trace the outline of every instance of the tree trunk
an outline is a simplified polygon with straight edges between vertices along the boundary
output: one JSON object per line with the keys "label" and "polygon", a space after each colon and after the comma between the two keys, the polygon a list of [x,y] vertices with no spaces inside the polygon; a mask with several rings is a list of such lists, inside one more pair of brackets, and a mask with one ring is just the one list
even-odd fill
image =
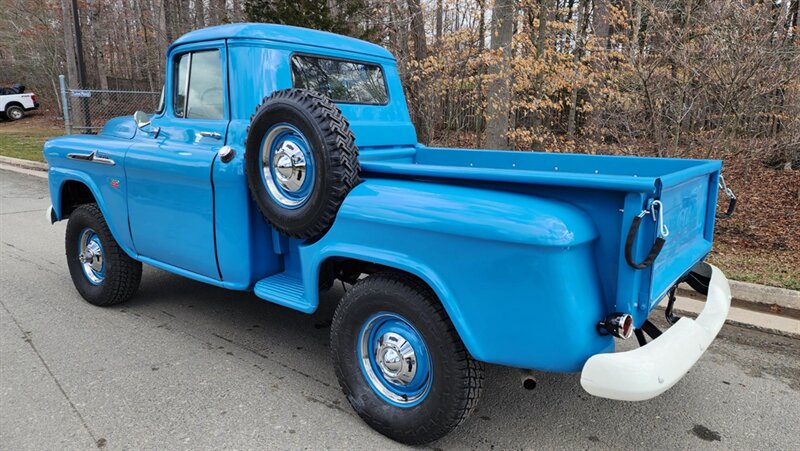
{"label": "tree trunk", "polygon": [[597,38],[604,40],[606,44],[606,48],[610,48],[610,37],[611,33],[610,20],[608,8],[608,2],[604,0],[595,1],[592,14],[592,18],[594,34]]}
{"label": "tree trunk", "polygon": [[581,0],[578,12],[577,21],[577,33],[573,58],[574,69],[569,111],[568,120],[568,129],[567,133],[570,138],[574,137],[576,126],[577,100],[578,88],[578,78],[580,75],[580,66],[582,57],[585,47],[586,34],[588,26],[589,11],[591,0]]}
{"label": "tree trunk", "polygon": [[206,15],[205,6],[205,0],[195,0],[195,17],[194,24],[195,28],[204,28],[206,25],[205,13]]}
{"label": "tree trunk", "polygon": [[511,85],[510,80],[511,70],[511,44],[513,36],[513,24],[516,11],[516,0],[496,0],[492,13],[491,32],[491,49],[499,53],[498,62],[490,67],[491,79],[488,88],[486,143],[487,147],[494,149],[508,149],[509,117],[511,102]]}
{"label": "tree trunk", "polygon": [[481,148],[483,139],[484,117],[485,112],[483,105],[485,101],[483,93],[483,79],[485,72],[485,65],[483,61],[483,55],[485,47],[485,0],[477,0],[478,6],[480,11],[479,15],[478,36],[478,52],[477,50],[478,60],[477,95],[476,101],[477,105],[475,126],[476,130],[476,148]]}
{"label": "tree trunk", "polygon": [[[427,56],[427,46],[423,11],[421,7],[420,0],[407,0],[408,12],[410,17],[411,31],[411,36],[414,48],[414,60],[420,64]],[[427,143],[430,136],[428,118],[425,116],[420,93],[421,87],[419,83],[415,82],[411,82],[408,86],[413,121],[416,126],[418,136],[418,140],[422,143]],[[420,70],[416,68],[413,70]]]}
{"label": "tree trunk", "polygon": [[443,32],[443,6],[442,4],[443,0],[436,0],[436,12],[435,33],[437,44],[441,40]]}
{"label": "tree trunk", "polygon": [[[535,79],[534,86],[534,96],[536,100],[542,100],[544,97],[544,72],[543,68],[545,47],[547,36],[547,24],[549,16],[547,5],[548,2],[553,0],[539,0],[538,23],[537,32],[535,37],[536,53],[536,57],[540,67]],[[537,111],[534,112],[533,126],[534,132],[538,137],[534,139],[533,146],[535,151],[540,151],[544,149],[543,143],[540,137],[542,134],[542,126],[544,119],[544,112],[541,106],[537,106]]]}
{"label": "tree trunk", "polygon": [[417,61],[421,61],[427,57],[427,46],[425,30],[425,25],[423,13],[420,2],[420,0],[407,0],[407,2],[410,18],[411,30],[412,38],[414,46],[415,58]]}

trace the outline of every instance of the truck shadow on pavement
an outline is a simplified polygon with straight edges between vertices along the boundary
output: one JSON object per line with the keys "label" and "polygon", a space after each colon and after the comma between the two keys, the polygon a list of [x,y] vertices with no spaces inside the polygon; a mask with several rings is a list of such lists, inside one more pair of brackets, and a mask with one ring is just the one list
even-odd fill
{"label": "truck shadow on pavement", "polygon": [[[468,421],[447,437],[434,444],[438,448],[457,448],[582,447],[601,448],[659,442],[681,447],[726,440],[726,435],[737,427],[707,413],[708,409],[732,408],[745,384],[732,384],[715,373],[721,364],[701,361],[695,369],[665,395],[649,401],[637,403],[618,402],[592,397],[581,390],[579,374],[537,373],[538,387],[531,391],[523,389],[518,370],[488,364],[481,402]],[[185,335],[187,340],[196,340],[223,358],[236,357],[243,368],[265,371],[283,378],[283,390],[296,390],[304,394],[307,401],[331,408],[337,415],[348,414],[355,427],[367,428],[353,412],[340,390],[331,364],[329,341],[331,317],[344,291],[340,283],[321,295],[319,311],[308,315],[261,300],[250,293],[236,292],[214,287],[147,267],[139,293],[129,303],[113,308],[123,314],[134,315],[141,321]],[[375,433],[376,440],[384,439]]]}

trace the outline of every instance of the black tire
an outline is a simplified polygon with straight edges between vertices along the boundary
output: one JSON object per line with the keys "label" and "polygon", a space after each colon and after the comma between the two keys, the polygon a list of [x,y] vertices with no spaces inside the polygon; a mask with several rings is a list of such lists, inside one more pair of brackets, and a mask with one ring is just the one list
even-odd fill
{"label": "black tire", "polygon": [[13,105],[6,108],[5,112],[5,116],[8,120],[13,121],[21,119],[24,115],[24,109],[17,105]]}
{"label": "black tire", "polygon": [[[114,239],[100,210],[95,203],[78,206],[70,215],[66,230],[66,257],[71,277],[78,292],[89,303],[99,306],[108,306],[124,302],[131,298],[137,290],[141,281],[142,267],[141,263],[130,258]],[[92,230],[97,236],[102,246],[102,255],[104,259],[104,276],[99,283],[92,283],[84,272],[83,264],[80,260],[80,249],[82,233],[88,229]]]}
{"label": "black tire", "polygon": [[[276,91],[264,99],[251,119],[246,141],[245,168],[249,189],[262,214],[278,230],[288,236],[307,239],[319,237],[327,231],[333,223],[338,210],[349,191],[359,183],[358,149],[348,123],[338,108],[330,99],[313,91],[298,89]],[[266,134],[274,126],[285,122],[298,129],[306,139],[314,164],[310,193],[300,206],[291,208],[282,205],[271,196],[262,176],[261,157],[261,147]]]}
{"label": "black tire", "polygon": [[[339,382],[348,401],[361,418],[375,430],[396,441],[411,445],[425,444],[441,438],[465,421],[477,404],[482,389],[484,369],[483,364],[470,356],[434,292],[419,279],[403,273],[391,271],[373,275],[357,282],[346,294],[337,308],[332,322],[331,343],[333,361]],[[419,332],[427,345],[430,358],[432,380],[428,394],[420,403],[409,407],[398,407],[384,400],[370,386],[360,363],[359,343],[362,326],[378,312],[388,312],[402,316]]]}

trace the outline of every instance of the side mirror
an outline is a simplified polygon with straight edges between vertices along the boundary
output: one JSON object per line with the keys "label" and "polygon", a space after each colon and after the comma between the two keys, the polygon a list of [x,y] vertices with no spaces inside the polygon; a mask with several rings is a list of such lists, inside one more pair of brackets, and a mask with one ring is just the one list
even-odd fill
{"label": "side mirror", "polygon": [[150,125],[151,121],[149,115],[142,111],[136,111],[133,116],[135,122],[137,127],[141,129]]}
{"label": "side mirror", "polygon": [[133,116],[133,118],[136,124],[137,128],[143,131],[148,134],[151,134],[155,138],[159,137],[160,127],[150,127],[151,123],[150,116],[142,111],[136,111]]}

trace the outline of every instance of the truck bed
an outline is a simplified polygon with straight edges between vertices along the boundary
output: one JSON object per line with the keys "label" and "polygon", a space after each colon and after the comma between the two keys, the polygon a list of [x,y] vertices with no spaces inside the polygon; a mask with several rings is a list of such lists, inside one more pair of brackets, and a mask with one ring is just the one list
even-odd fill
{"label": "truck bed", "polygon": [[[722,165],[720,161],[593,155],[434,148],[418,146],[386,149],[363,149],[361,155],[362,169],[366,176],[414,178],[435,182],[439,180],[505,190],[561,200],[578,206],[589,215],[597,228],[599,237],[595,246],[596,267],[603,285],[604,297],[609,308],[634,313],[637,327],[643,322],[649,312],[679,279],[710,252],[714,226],[718,179]],[[640,270],[629,266],[624,257],[625,240],[634,218],[655,198],[664,204],[664,221],[670,232],[663,249],[652,266]],[[633,255],[637,261],[642,261],[655,240],[657,232],[654,221],[648,220],[649,214],[643,221],[633,248]]]}

